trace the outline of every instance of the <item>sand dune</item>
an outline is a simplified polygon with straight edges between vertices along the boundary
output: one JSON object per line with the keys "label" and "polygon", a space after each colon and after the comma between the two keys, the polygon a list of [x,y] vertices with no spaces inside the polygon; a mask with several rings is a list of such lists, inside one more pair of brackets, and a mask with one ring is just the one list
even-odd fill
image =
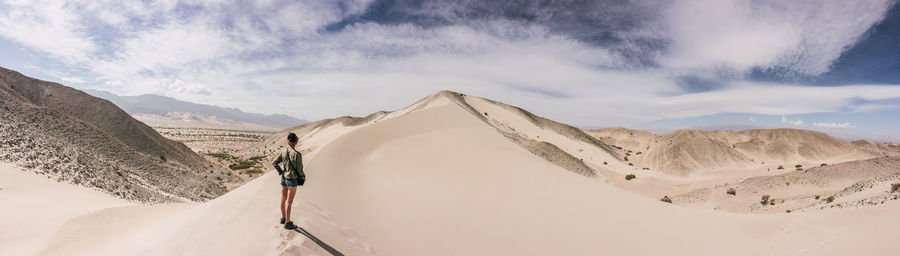
{"label": "sand dune", "polygon": [[[895,216],[900,207],[896,200],[870,207],[824,211],[814,208],[778,214],[744,214],[678,206],[620,189],[607,181],[612,164],[598,166],[591,158],[582,162],[602,175],[585,175],[536,151],[513,136],[547,143],[575,159],[579,152],[612,161],[618,156],[593,140],[579,139],[580,133],[566,133],[567,128],[532,120],[528,115],[473,97],[443,91],[400,111],[377,113],[365,119],[350,119],[350,123],[332,120],[294,129],[302,136],[308,183],[299,190],[295,219],[303,228],[346,255],[639,255],[658,254],[691,255],[849,255],[890,255],[895,251],[893,231],[900,228]],[[68,221],[59,232],[68,235],[54,239],[45,253],[75,255],[326,255],[325,251],[301,233],[281,229],[277,224],[278,177],[271,172],[212,201],[170,211],[158,210],[157,217],[127,215],[133,207],[113,208]],[[100,230],[96,223],[107,221],[114,227],[138,220],[146,224],[124,232],[113,229],[114,237],[70,238]],[[280,140],[275,134],[269,142],[253,150],[275,150]]]}
{"label": "sand dune", "polygon": [[301,135],[301,147],[308,151],[322,147],[338,134],[342,134],[389,119],[450,102],[460,107],[523,148],[548,161],[571,171],[587,176],[596,175],[596,168],[602,166],[602,162],[618,163],[622,155],[612,147],[598,140],[579,129],[534,115],[520,108],[489,100],[449,91],[443,91],[427,97],[405,108],[393,112],[380,111],[363,118],[343,117],[315,122],[284,130],[275,134],[258,147],[247,150],[247,154],[261,152],[272,153],[283,144],[284,137],[291,131]]}

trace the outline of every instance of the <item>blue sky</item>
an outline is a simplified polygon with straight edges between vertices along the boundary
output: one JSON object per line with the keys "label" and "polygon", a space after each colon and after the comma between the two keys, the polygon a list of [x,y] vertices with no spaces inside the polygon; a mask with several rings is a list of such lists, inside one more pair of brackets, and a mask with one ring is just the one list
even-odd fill
{"label": "blue sky", "polygon": [[555,120],[582,127],[688,128],[705,127],[790,127],[825,131],[846,138],[863,138],[900,142],[900,69],[900,7],[895,0],[842,1],[692,0],[656,1],[559,1],[389,0],[329,1],[0,1],[0,66],[81,89],[106,90],[120,95],[159,94],[193,102],[240,108],[250,112],[287,114],[310,120],[398,109],[439,90],[448,89],[501,101]]}

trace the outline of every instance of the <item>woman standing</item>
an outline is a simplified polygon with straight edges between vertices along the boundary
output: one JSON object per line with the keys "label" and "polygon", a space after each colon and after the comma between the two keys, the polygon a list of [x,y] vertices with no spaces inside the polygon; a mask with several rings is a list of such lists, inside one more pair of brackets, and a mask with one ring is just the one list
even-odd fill
{"label": "woman standing", "polygon": [[273,162],[273,165],[281,177],[281,203],[280,205],[282,217],[279,223],[284,224],[285,229],[294,229],[298,227],[291,221],[291,206],[296,192],[297,186],[302,186],[305,182],[305,174],[303,170],[301,153],[295,149],[298,142],[298,138],[296,134],[290,133],[287,138],[289,148],[279,154]]}

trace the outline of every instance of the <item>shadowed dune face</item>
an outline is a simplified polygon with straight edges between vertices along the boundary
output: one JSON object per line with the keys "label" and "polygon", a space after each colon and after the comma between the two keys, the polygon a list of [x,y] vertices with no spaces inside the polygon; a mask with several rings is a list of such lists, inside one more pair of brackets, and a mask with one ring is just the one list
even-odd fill
{"label": "shadowed dune face", "polygon": [[10,149],[2,152],[2,158],[68,182],[99,188],[121,197],[134,200],[160,202],[179,200],[205,200],[224,193],[224,187],[204,178],[202,173],[208,171],[208,162],[184,145],[164,138],[151,128],[136,120],[108,101],[96,98],[77,90],[57,84],[33,79],[7,69],[0,69],[0,87],[2,126],[4,145]]}

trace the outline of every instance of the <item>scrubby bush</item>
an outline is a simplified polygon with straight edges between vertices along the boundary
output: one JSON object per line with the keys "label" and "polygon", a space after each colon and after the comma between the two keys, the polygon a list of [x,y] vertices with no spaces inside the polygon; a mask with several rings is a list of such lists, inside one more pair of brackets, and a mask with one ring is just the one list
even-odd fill
{"label": "scrubby bush", "polygon": [[626,155],[624,158],[624,161],[629,161],[629,159]]}
{"label": "scrubby bush", "polygon": [[892,193],[896,192],[900,192],[900,183],[893,183],[891,186],[891,191]]}
{"label": "scrubby bush", "polygon": [[603,162],[604,165],[608,165],[608,163],[607,162]]}
{"label": "scrubby bush", "polygon": [[221,159],[228,159],[233,157],[228,154],[223,152],[224,153],[207,153],[206,155]]}
{"label": "scrubby bush", "polygon": [[763,205],[767,205],[769,203],[770,195],[763,195],[761,198],[761,204]]}
{"label": "scrubby bush", "polygon": [[818,200],[819,198],[820,200],[820,196],[819,195],[815,195],[814,199]]}
{"label": "scrubby bush", "polygon": [[256,165],[257,162],[253,161],[243,160],[241,160],[229,166],[230,169],[234,170],[238,170],[247,169]]}
{"label": "scrubby bush", "polygon": [[785,168],[781,165],[780,165],[776,168],[780,170],[781,170]]}
{"label": "scrubby bush", "polygon": [[665,196],[659,200],[663,201],[661,202],[672,203],[672,200],[667,196]]}
{"label": "scrubby bush", "polygon": [[802,165],[798,164],[794,166],[796,167],[794,168],[802,168]]}
{"label": "scrubby bush", "polygon": [[240,173],[247,174],[251,174],[249,175],[256,174],[261,174],[264,172],[258,169],[254,168],[252,169],[251,169],[240,171]]}
{"label": "scrubby bush", "polygon": [[633,163],[628,163],[629,166],[633,166]]}
{"label": "scrubby bush", "polygon": [[626,181],[627,180],[631,180],[636,178],[637,177],[633,174],[629,174],[625,176]]}
{"label": "scrubby bush", "polygon": [[830,196],[828,197],[824,200],[828,203],[829,203],[833,202],[835,198],[833,197],[835,196]]}
{"label": "scrubby bush", "polygon": [[726,192],[727,194],[732,195],[736,195],[736,190],[733,188],[728,188]]}
{"label": "scrubby bush", "polygon": [[819,166],[827,166],[827,163],[823,163]]}

